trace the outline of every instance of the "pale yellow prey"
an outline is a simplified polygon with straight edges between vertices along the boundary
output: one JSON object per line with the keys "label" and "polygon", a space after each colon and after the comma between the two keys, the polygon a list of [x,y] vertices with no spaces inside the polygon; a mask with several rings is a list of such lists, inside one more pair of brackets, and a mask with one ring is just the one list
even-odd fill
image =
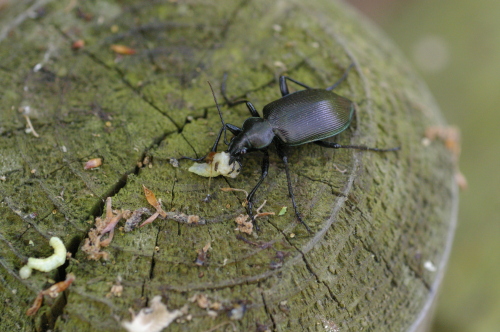
{"label": "pale yellow prey", "polygon": [[241,169],[240,165],[236,161],[229,165],[229,153],[223,152],[219,152],[214,154],[212,158],[205,158],[207,159],[211,159],[211,161],[204,163],[195,163],[188,169],[189,171],[204,177],[216,177],[222,175],[226,177],[235,178],[239,174]]}

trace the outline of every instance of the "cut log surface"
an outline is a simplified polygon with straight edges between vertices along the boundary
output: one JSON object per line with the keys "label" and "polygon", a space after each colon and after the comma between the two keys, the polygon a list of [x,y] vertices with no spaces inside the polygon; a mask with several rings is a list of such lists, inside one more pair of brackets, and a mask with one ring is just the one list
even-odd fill
{"label": "cut log surface", "polygon": [[[170,311],[183,308],[183,316],[170,324],[167,331],[211,331],[215,328],[244,331],[404,331],[416,329],[427,315],[443,273],[453,233],[457,201],[453,157],[441,141],[423,141],[426,127],[446,125],[424,84],[385,36],[346,6],[331,0],[291,1],[60,1],[5,1],[0,12],[0,217],[0,306],[2,331],[123,331],[122,321],[131,319],[129,307],[136,312],[151,305],[153,297],[160,296]],[[226,186],[250,191],[259,179],[262,153],[246,154],[241,173],[236,179],[216,178],[208,180],[187,171],[192,162],[183,160],[174,168],[171,158],[204,156],[209,150],[221,125],[207,81],[212,82],[226,122],[240,126],[250,114],[244,105],[228,107],[218,89],[226,72],[228,98],[250,100],[258,109],[281,96],[277,80],[283,73],[312,87],[323,88],[334,84],[352,62],[354,66],[335,92],[358,103],[353,125],[329,141],[385,148],[400,146],[401,151],[385,153],[342,149],[337,151],[310,144],[290,148],[288,155],[296,201],[311,234],[295,218],[288,192],[284,166],[272,148],[269,175],[255,196],[255,207],[267,202],[261,211],[277,213],[257,219],[261,231],[250,235],[236,231],[235,218],[244,213],[244,193],[220,191]],[[89,260],[82,248],[97,217],[105,219],[107,197],[112,197],[113,211],[147,208],[154,212],[144,195],[143,184],[161,200],[164,211],[199,216],[207,221],[202,226],[161,219],[126,233],[123,220],[118,223],[105,260]],[[53,236],[60,237],[73,257],[52,273],[36,271],[25,281],[18,274],[28,257],[48,257],[54,252],[48,241]],[[77,277],[71,286],[54,300],[47,296],[36,316],[25,316],[37,294],[70,273]],[[103,165],[84,170],[85,162],[100,158]],[[119,283],[124,288],[120,293],[110,289]],[[277,215],[286,206],[286,214]]]}

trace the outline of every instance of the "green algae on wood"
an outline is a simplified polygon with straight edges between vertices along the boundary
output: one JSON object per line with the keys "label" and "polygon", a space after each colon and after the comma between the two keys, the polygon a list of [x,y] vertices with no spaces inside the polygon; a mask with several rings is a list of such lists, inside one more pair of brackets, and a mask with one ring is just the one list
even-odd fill
{"label": "green algae on wood", "polygon": [[[326,325],[345,330],[401,331],[412,325],[433,296],[443,270],[456,199],[451,157],[440,143],[423,146],[420,141],[427,126],[445,124],[428,91],[390,42],[363,19],[336,2],[316,0],[306,4],[296,1],[269,3],[264,1],[220,2],[144,2],[140,1],[89,3],[68,10],[65,3],[49,2],[41,16],[19,24],[1,43],[1,81],[8,93],[2,101],[3,114],[1,143],[3,158],[9,162],[0,185],[2,197],[1,213],[6,221],[1,231],[2,294],[16,310],[6,309],[11,318],[1,328],[23,327],[64,331],[119,330],[115,317],[128,320],[128,308],[138,311],[157,295],[168,297],[168,308],[178,309],[187,304],[193,319],[169,325],[169,330],[202,330],[227,321],[226,311],[245,304],[245,315],[232,323],[242,330],[253,330],[258,323],[274,330],[320,330]],[[244,212],[240,195],[218,191],[220,187],[251,189],[259,178],[260,158],[248,156],[237,179],[204,179],[188,172],[185,163],[174,168],[168,160],[182,156],[206,155],[221,125],[206,80],[217,86],[227,70],[229,96],[249,99],[259,109],[279,96],[276,79],[282,72],[312,86],[329,86],[353,62],[355,66],[337,92],[359,104],[354,125],[336,138],[339,143],[403,147],[397,154],[383,155],[353,151],[338,151],[307,145],[291,150],[289,158],[297,203],[314,235],[310,237],[290,213],[258,220],[262,231],[242,242],[235,234],[235,217]],[[87,261],[79,249],[94,217],[102,214],[105,198],[113,196],[113,208],[133,210],[147,205],[141,186],[150,188],[166,209],[203,216],[208,224],[195,227],[166,220],[127,233],[117,232],[109,249],[110,259],[104,262]],[[45,282],[38,274],[24,284],[15,274],[26,256],[43,256],[50,248],[28,248],[26,241],[59,236],[75,257],[62,272],[74,272],[77,278],[64,300],[45,304],[34,321],[21,314]],[[277,157],[273,154],[268,177],[258,194],[256,206],[266,198],[268,211],[278,211],[289,204],[285,175]],[[249,115],[245,107],[222,108],[225,120],[240,125]],[[220,304],[215,320],[191,298],[199,294]],[[30,118],[40,138],[25,133],[20,107],[31,106]],[[115,55],[108,46],[120,43],[138,50],[135,55]],[[124,281],[122,297],[105,297],[118,276]],[[92,171],[83,171],[84,160],[101,157],[104,165]],[[199,251],[210,243],[204,266],[194,264]],[[70,45],[75,39],[85,39],[85,47],[76,51]],[[427,260],[439,269],[435,272],[424,269]],[[217,195],[210,203],[202,202],[208,192]],[[13,5],[11,17],[26,10]],[[43,67],[35,72],[32,68],[41,62]]]}

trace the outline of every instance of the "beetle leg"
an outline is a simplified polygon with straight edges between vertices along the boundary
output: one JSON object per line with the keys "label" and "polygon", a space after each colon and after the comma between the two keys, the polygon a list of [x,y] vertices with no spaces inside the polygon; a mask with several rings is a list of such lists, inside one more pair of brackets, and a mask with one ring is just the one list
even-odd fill
{"label": "beetle leg", "polygon": [[340,149],[340,148],[353,149],[381,152],[387,152],[396,151],[400,150],[400,147],[385,149],[376,148],[368,147],[361,145],[341,145],[337,143],[322,141],[316,141],[312,143],[314,143],[323,147],[329,148]]}
{"label": "beetle leg", "polygon": [[239,105],[240,104],[245,103],[253,118],[254,117],[260,117],[259,113],[258,112],[252,103],[247,100],[244,99],[233,102],[228,102],[228,105],[231,106]]}
{"label": "beetle leg", "polygon": [[351,63],[349,67],[346,70],[341,78],[335,83],[331,86],[326,88],[327,91],[332,91],[334,89],[347,78],[347,76],[350,70],[354,65],[354,63]]}
{"label": "beetle leg", "polygon": [[297,205],[296,204],[292,186],[290,173],[288,164],[288,160],[283,145],[277,142],[276,141],[277,151],[279,156],[282,160],[285,166],[285,173],[286,173],[288,189],[289,193],[295,213],[296,216],[300,223],[302,223],[305,227],[309,233],[312,233],[311,229],[308,226],[302,219],[298,211]]}
{"label": "beetle leg", "polygon": [[238,127],[234,125],[230,124],[226,124],[227,129],[228,129],[235,135],[236,135],[240,134],[242,130]]}
{"label": "beetle leg", "polygon": [[223,79],[221,85],[221,93],[228,106],[235,106],[240,104],[245,103],[250,112],[253,117],[260,117],[260,116],[255,108],[252,103],[245,99],[238,100],[234,101],[229,100],[226,93],[226,83],[228,75],[226,71],[223,76]]}
{"label": "beetle leg", "polygon": [[228,75],[228,73],[224,71],[223,78],[221,85],[221,93],[225,101],[229,106],[233,106],[235,104],[231,101],[230,101],[226,94],[226,83]]}
{"label": "beetle leg", "polygon": [[[227,140],[226,134],[226,130],[224,129],[228,129],[234,136],[236,136],[241,133],[242,129],[236,126],[231,124],[225,123],[221,130],[224,130],[224,143],[229,146],[229,142]],[[219,135],[218,139],[220,139],[220,132]],[[218,143],[218,140],[215,142]]]}
{"label": "beetle leg", "polygon": [[260,116],[256,109],[251,102],[247,101],[245,101],[246,103],[246,105],[252,116],[253,117],[260,117]]}
{"label": "beetle leg", "polygon": [[266,149],[260,150],[263,152],[264,156],[262,160],[262,164],[261,169],[262,171],[261,176],[259,180],[255,186],[250,192],[247,197],[248,207],[248,212],[250,217],[252,221],[258,230],[258,228],[256,222],[254,218],[252,210],[253,206],[252,199],[253,201],[253,197],[265,178],[267,176],[269,167],[269,155],[267,147]]}
{"label": "beetle leg", "polygon": [[218,143],[219,143],[223,130],[225,133],[224,126],[222,126],[221,129],[220,129],[216,139],[210,151],[212,152],[216,152],[217,151]]}
{"label": "beetle leg", "polygon": [[[312,89],[312,88],[303,83],[300,82],[287,76],[280,76],[279,79],[279,83],[280,89],[282,96],[285,96],[289,94],[289,90],[287,85],[286,80],[288,80],[292,82],[307,89]],[[331,86],[326,88],[327,91],[330,91],[334,89],[346,79],[348,74],[350,70],[354,65],[354,63],[351,63],[349,67],[346,70],[341,78]]]}
{"label": "beetle leg", "polygon": [[288,80],[294,83],[307,89],[312,89],[312,88],[298,81],[287,76],[280,76],[279,79],[279,83],[280,89],[282,96],[285,96],[289,94],[289,90],[287,85],[286,80]]}

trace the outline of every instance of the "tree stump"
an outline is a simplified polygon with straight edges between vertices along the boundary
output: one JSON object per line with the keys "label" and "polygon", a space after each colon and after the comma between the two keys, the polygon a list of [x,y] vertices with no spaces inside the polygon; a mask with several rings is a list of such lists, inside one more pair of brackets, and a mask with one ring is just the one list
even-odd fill
{"label": "tree stump", "polygon": [[[129,307],[136,312],[150,304],[153,297],[160,296],[170,311],[184,307],[183,316],[169,326],[168,331],[256,330],[261,331],[392,331],[415,330],[427,317],[447,260],[454,226],[457,201],[453,156],[439,140],[422,144],[426,127],[446,125],[427,89],[393,45],[378,30],[340,3],[325,0],[303,1],[116,1],[82,2],[39,0],[4,3],[0,36],[0,80],[2,88],[0,122],[0,183],[2,226],[0,231],[1,331],[107,331],[124,330],[119,321],[130,320]],[[192,162],[183,161],[175,168],[170,161],[181,156],[202,156],[208,152],[221,125],[207,82],[219,87],[226,71],[229,98],[248,98],[258,109],[280,97],[277,79],[282,73],[314,87],[323,88],[334,83],[351,63],[355,65],[336,92],[358,103],[354,125],[331,141],[385,148],[399,146],[401,151],[386,153],[327,149],[311,144],[290,148],[291,177],[299,209],[314,234],[309,234],[295,218],[287,190],[284,168],[276,154],[272,154],[269,175],[256,196],[255,207],[267,201],[263,211],[277,214],[258,219],[261,231],[250,235],[236,231],[235,217],[245,213],[243,192],[221,192],[223,186],[251,190],[260,176],[260,153],[246,155],[242,172],[236,179],[216,178],[210,181],[186,171]],[[150,207],[143,193],[143,184],[162,200],[164,210],[203,217],[207,224],[196,225],[158,219],[150,224],[126,233],[120,221],[107,251],[108,260],[89,260],[82,248],[95,220],[105,214],[107,196],[111,198],[114,211]],[[64,265],[49,273],[35,271],[29,279],[21,280],[18,272],[29,257],[48,257],[53,252],[48,243],[51,236],[60,236],[72,256]],[[46,296],[43,306],[32,318],[25,314],[39,291],[64,278],[70,271],[77,277],[73,284],[54,300]],[[249,115],[244,105],[228,107],[216,90],[226,122],[240,126]],[[85,161],[95,158],[103,160],[100,167],[84,170]],[[119,282],[123,288],[120,294],[110,289]],[[28,118],[34,130],[26,130]],[[283,215],[278,215],[284,206],[289,210]]]}

